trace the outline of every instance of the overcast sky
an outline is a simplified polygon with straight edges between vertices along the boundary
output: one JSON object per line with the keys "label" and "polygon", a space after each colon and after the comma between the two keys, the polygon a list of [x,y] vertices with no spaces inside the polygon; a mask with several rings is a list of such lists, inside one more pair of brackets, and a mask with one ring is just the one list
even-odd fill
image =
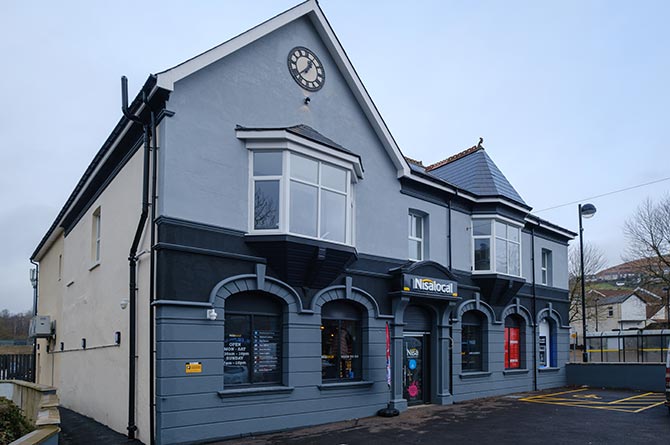
{"label": "overcast sky", "polygon": [[[537,215],[577,232],[577,203],[549,211],[543,209],[670,177],[668,135],[670,95],[670,2],[660,1],[370,1],[321,0],[320,4],[350,58],[404,154],[429,165],[475,144],[481,135],[490,156]],[[120,75],[128,75],[130,95],[134,96],[149,74],[169,68],[232,37],[298,3],[290,0],[240,1],[7,1],[0,2],[0,52],[3,60],[0,75],[0,205],[0,307],[16,313],[32,306],[28,259],[92,159],[120,117]],[[619,262],[625,245],[621,226],[644,198],[658,199],[670,190],[670,181],[664,181],[590,201],[598,207],[597,216],[585,222],[585,239],[604,249],[610,266]]]}

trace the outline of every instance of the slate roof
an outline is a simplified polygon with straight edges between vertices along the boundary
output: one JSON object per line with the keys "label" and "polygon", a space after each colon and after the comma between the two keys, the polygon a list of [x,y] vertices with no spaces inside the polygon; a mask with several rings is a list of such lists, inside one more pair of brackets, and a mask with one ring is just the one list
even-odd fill
{"label": "slate roof", "polygon": [[482,146],[477,145],[437,163],[426,167],[426,172],[478,196],[501,196],[522,204],[527,205],[518,193],[488,155]]}

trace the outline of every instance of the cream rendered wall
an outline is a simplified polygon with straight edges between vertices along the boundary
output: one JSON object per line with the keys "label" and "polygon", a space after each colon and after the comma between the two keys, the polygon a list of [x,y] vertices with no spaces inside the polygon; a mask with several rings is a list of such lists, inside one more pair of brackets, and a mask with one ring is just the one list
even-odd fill
{"label": "cream rendered wall", "polygon": [[[62,233],[39,262],[38,303],[38,314],[50,316],[53,321],[61,319],[64,288],[65,284],[58,274],[59,266],[59,259],[63,253],[64,240]],[[46,385],[55,386],[60,377],[58,372],[59,368],[60,354],[47,354],[47,339],[38,339],[37,361],[36,374],[37,383]],[[63,264],[66,258],[62,258]]]}
{"label": "cream rendered wall", "polygon": [[[62,241],[64,263],[61,293],[60,309],[52,307],[47,295],[47,288],[41,288],[40,314],[54,311],[52,317],[57,320],[56,350],[63,341],[66,352],[51,354],[55,358],[54,382],[62,405],[91,417],[117,431],[126,433],[128,409],[128,398],[129,308],[121,309],[120,302],[128,297],[128,254],[140,215],[144,150],[140,149],[107,187],[72,230]],[[138,263],[138,357],[137,423],[141,440],[148,443],[148,321],[148,298],[149,254],[143,254]],[[100,261],[96,263],[92,257],[93,213],[100,207],[101,221]],[[56,244],[41,262],[41,274],[51,277]],[[138,252],[149,249],[148,223]],[[106,347],[114,344],[114,331],[121,331],[121,346]],[[86,337],[87,349],[81,350],[81,339]],[[41,377],[50,371],[41,369]]]}

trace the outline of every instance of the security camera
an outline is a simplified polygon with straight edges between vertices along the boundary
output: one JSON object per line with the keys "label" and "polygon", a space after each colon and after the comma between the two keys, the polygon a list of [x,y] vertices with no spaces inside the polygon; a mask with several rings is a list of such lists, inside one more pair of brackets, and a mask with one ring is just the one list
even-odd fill
{"label": "security camera", "polygon": [[129,300],[127,299],[122,299],[120,302],[120,306],[122,310],[127,308],[126,307],[128,306],[129,302]]}
{"label": "security camera", "polygon": [[207,319],[212,320],[212,321],[216,320],[218,315],[215,309],[208,309],[207,312]]}

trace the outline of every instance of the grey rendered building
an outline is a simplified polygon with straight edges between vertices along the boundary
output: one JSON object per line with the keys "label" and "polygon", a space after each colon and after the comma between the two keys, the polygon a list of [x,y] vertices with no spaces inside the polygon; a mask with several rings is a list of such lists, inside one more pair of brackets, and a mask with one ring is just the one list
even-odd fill
{"label": "grey rendered building", "polygon": [[[137,231],[150,247],[140,254],[132,236],[125,241],[131,247],[131,270],[130,321],[122,331],[123,346],[129,344],[127,390],[129,435],[160,444],[189,443],[373,415],[387,405],[402,411],[413,403],[447,404],[467,399],[564,385],[569,343],[567,279],[567,243],[575,234],[536,217],[480,145],[427,167],[402,155],[316,2],[310,0],[191,60],[150,77],[122,119],[33,256],[41,262],[60,229],[65,243],[83,215],[93,212],[94,244],[107,235],[99,226],[106,209],[92,205],[136,154],[145,173],[146,201]],[[142,196],[140,182],[133,193]]]}

